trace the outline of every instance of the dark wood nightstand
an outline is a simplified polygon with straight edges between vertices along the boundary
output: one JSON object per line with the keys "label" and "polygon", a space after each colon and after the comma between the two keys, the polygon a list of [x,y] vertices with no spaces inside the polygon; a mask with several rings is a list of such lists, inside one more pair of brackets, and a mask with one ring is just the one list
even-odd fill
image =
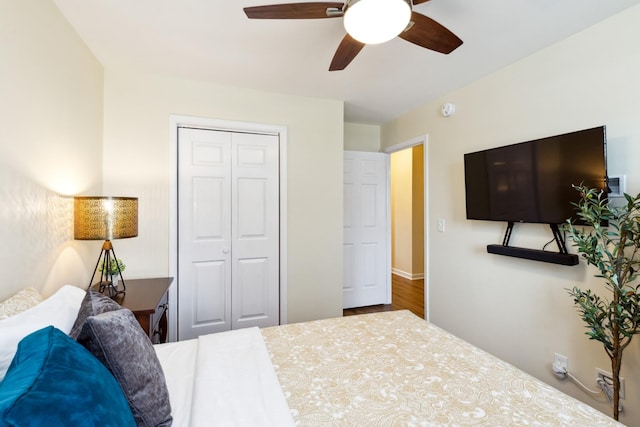
{"label": "dark wood nightstand", "polygon": [[120,305],[132,311],[142,328],[147,334],[154,344],[166,342],[168,333],[167,327],[168,299],[168,289],[174,279],[171,277],[163,277],[159,278],[139,279],[125,279],[126,295],[118,295],[115,299]]}

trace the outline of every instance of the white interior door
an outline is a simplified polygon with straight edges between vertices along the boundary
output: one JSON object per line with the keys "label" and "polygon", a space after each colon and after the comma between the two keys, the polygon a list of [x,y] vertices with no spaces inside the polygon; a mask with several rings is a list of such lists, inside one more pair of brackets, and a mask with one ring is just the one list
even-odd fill
{"label": "white interior door", "polygon": [[231,161],[231,133],[179,128],[178,182],[179,210],[179,268],[178,311],[179,339],[188,339],[203,334],[231,329]]}
{"label": "white interior door", "polygon": [[178,138],[178,338],[182,340],[205,334],[243,327],[277,325],[279,321],[279,263],[278,136],[260,135],[201,129],[180,128]]}
{"label": "white interior door", "polygon": [[232,303],[232,329],[256,326],[262,327],[278,325],[279,319],[279,169],[278,137],[274,135],[263,135],[243,133],[234,133],[232,148]]}
{"label": "white interior door", "polygon": [[389,269],[390,265],[389,244],[388,183],[389,155],[382,153],[344,151],[344,237],[343,308],[348,308],[391,303],[391,281]]}

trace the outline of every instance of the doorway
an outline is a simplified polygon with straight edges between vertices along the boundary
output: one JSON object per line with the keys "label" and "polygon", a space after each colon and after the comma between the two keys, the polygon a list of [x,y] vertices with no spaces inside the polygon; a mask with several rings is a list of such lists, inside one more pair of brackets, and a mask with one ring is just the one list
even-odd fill
{"label": "doorway", "polygon": [[424,316],[425,320],[429,320],[429,283],[428,279],[429,275],[429,259],[428,255],[429,249],[429,223],[428,182],[428,135],[425,134],[399,144],[388,147],[383,151],[386,153],[391,154],[422,145],[422,173],[423,177],[422,207],[423,219],[422,223],[423,257],[423,274],[421,279],[415,278],[422,281],[422,285]]}
{"label": "doorway", "polygon": [[[416,301],[419,306],[414,312],[420,313],[419,307],[423,309],[423,318],[429,321],[428,297],[429,291],[428,274],[429,270],[428,255],[429,242],[428,198],[427,190],[428,186],[428,135],[423,135],[408,141],[387,148],[383,152],[390,156],[394,153],[418,146],[422,146],[422,154],[417,154],[422,160],[422,202],[418,201],[422,206],[422,232],[419,231],[419,226],[414,231],[421,235],[423,251],[422,256],[423,264],[422,275],[417,274],[407,279],[395,274],[391,279],[396,279],[395,285],[389,279],[392,303],[363,307],[357,307],[343,310],[343,315],[350,315],[392,310],[402,308],[410,309],[414,302],[402,301],[407,294],[411,301]],[[389,251],[391,251],[391,222],[388,226],[389,238]],[[389,255],[389,272],[391,272],[391,259]],[[391,210],[391,202],[389,197],[387,204]],[[410,289],[407,291],[406,285],[410,285]],[[389,187],[391,179],[389,174]]]}
{"label": "doorway", "polygon": [[393,306],[410,310],[415,314],[424,318],[424,261],[425,257],[424,232],[424,152],[422,143],[390,153],[390,200],[391,222],[391,267],[392,301]]}

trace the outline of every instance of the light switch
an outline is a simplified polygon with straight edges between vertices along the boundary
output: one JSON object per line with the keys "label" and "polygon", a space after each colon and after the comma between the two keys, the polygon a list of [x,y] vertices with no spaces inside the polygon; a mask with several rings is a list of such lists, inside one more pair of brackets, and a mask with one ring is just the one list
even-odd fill
{"label": "light switch", "polygon": [[441,218],[438,221],[438,232],[444,232],[445,230],[445,219]]}

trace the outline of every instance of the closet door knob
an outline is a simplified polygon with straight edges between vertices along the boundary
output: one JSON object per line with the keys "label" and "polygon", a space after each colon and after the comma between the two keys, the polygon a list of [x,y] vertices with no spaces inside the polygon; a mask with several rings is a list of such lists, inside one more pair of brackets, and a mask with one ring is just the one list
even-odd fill
{"label": "closet door knob", "polygon": [[227,254],[229,253],[229,249],[227,248],[225,248],[222,250],[223,254]]}

